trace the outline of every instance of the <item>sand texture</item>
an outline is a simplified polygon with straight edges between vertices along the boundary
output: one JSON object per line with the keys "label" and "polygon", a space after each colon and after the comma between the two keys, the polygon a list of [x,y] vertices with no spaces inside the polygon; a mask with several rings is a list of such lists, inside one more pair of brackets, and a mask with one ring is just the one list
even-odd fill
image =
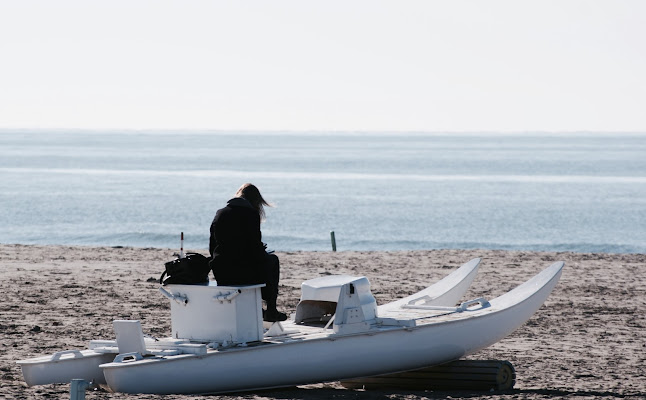
{"label": "sand texture", "polygon": [[[490,299],[515,287],[555,261],[563,260],[566,264],[561,281],[545,304],[528,322],[507,338],[468,358],[508,360],[515,366],[517,376],[514,390],[507,393],[484,393],[413,391],[400,390],[370,391],[344,389],[338,382],[322,383],[278,390],[220,396],[170,396],[114,394],[102,390],[87,392],[86,399],[180,399],[213,398],[236,399],[370,399],[465,398],[539,399],[565,397],[573,399],[608,398],[646,398],[646,254],[593,254],[474,250],[434,250],[429,251],[377,252],[307,252],[279,253],[282,269],[280,308],[293,313],[299,297],[301,281],[323,275],[338,273],[367,276],[371,281],[373,293],[380,304],[411,294],[431,284],[474,257],[482,257],[479,274],[465,298],[485,297]],[[69,384],[27,387],[15,361],[67,349],[84,349],[90,339],[113,339],[112,319],[140,319],[145,333],[160,337],[170,335],[169,301],[156,290],[164,262],[172,259],[173,249],[0,245],[0,398],[69,398]]]}

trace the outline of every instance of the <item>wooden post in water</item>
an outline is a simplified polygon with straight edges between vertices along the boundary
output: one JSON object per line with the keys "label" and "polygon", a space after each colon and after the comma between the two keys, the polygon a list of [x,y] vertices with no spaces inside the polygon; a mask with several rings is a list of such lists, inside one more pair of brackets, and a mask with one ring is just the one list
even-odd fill
{"label": "wooden post in water", "polygon": [[180,251],[179,258],[185,258],[184,250],[183,248],[184,236],[183,232],[181,232],[180,247]]}
{"label": "wooden post in water", "polygon": [[335,233],[334,231],[330,231],[331,243],[332,247],[332,251],[336,252],[336,248]]}

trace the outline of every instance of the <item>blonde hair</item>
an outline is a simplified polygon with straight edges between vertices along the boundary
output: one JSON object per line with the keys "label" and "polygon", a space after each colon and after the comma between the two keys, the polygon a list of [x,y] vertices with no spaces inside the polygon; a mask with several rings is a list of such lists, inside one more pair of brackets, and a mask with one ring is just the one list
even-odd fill
{"label": "blonde hair", "polygon": [[273,205],[267,202],[262,196],[260,192],[256,186],[250,183],[245,183],[236,191],[235,197],[240,197],[246,199],[251,204],[253,208],[257,210],[260,216],[262,222],[265,220],[264,206],[273,207]]}

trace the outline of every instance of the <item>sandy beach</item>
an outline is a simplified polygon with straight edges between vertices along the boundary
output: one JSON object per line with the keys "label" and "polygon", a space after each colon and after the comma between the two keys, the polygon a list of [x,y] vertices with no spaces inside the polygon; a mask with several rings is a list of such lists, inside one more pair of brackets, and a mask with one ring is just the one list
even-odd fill
{"label": "sandy beach", "polygon": [[[474,257],[482,258],[480,272],[465,298],[484,297],[491,299],[513,288],[555,261],[564,260],[566,265],[560,283],[542,308],[523,326],[507,338],[468,358],[508,360],[515,366],[517,376],[514,390],[508,393],[476,393],[416,391],[369,391],[344,389],[337,381],[277,390],[216,397],[226,399],[408,399],[450,397],[454,398],[537,399],[563,397],[572,398],[646,398],[646,281],[644,277],[646,254],[596,254],[476,250],[433,250],[392,252],[301,252],[279,253],[282,268],[279,308],[293,313],[300,295],[300,282],[326,274],[364,275],[370,279],[373,293],[380,304],[411,294],[431,284]],[[163,269],[163,262],[173,259],[173,249],[57,246],[0,245],[0,330],[2,350],[0,354],[0,398],[69,398],[69,384],[26,387],[17,360],[67,349],[84,349],[91,339],[113,339],[112,323],[112,319],[140,319],[146,334],[162,337],[170,335],[169,301],[159,294],[157,281]],[[114,394],[99,390],[86,393],[87,399],[195,399],[215,396],[167,396]]]}

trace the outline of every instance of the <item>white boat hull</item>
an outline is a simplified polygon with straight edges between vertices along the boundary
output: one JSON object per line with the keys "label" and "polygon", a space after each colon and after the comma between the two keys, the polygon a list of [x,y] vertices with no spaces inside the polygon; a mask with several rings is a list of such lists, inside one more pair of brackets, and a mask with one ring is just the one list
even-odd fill
{"label": "white boat hull", "polygon": [[452,306],[460,302],[463,297],[476,277],[481,259],[479,258],[474,258],[446,277],[425,289],[410,296],[379,306],[378,309],[380,313],[399,309],[404,305],[415,299],[422,297],[429,298],[424,304],[436,306]]}
{"label": "white boat hull", "polygon": [[212,393],[272,388],[405,371],[452,361],[491,345],[508,335],[530,318],[546,300],[561,275],[563,262],[554,264],[527,282],[510,292],[491,301],[489,306],[461,312],[436,313],[422,324],[410,327],[393,326],[376,328],[366,332],[345,335],[331,334],[316,338],[304,339],[294,336],[273,344],[225,349],[199,356],[185,355],[112,363],[101,365],[108,385],[113,391],[131,393]]}
{"label": "white boat hull", "polygon": [[[119,352],[116,342],[98,340],[91,344],[90,348],[95,350],[71,350],[59,352],[52,355],[17,361],[21,367],[25,381],[29,386],[56,383],[66,383],[74,379],[82,379],[100,384],[106,384],[104,373],[99,365],[111,363]],[[443,279],[416,295],[424,294],[432,297],[434,305],[454,305],[464,294],[475,277],[477,272],[480,259],[476,258],[466,263]],[[163,351],[169,352],[176,348],[181,353],[193,352],[201,355],[200,349],[186,349],[192,345],[180,344],[187,341],[169,340],[163,342],[148,343],[144,346],[152,353]],[[238,369],[243,363],[241,358],[235,357]],[[178,307],[171,301],[171,310]],[[258,360],[257,356],[251,355],[249,359]],[[206,375],[218,374],[220,372],[214,371]],[[207,287],[198,287],[201,292]],[[206,305],[212,312],[213,306]],[[223,320],[220,315],[217,320]],[[253,362],[248,368],[253,368]],[[196,298],[192,298],[192,305]],[[380,307],[380,311],[387,310]],[[203,318],[205,314],[199,313]],[[208,318],[214,319],[213,315]],[[163,390],[173,390],[169,388]]]}
{"label": "white boat hull", "polygon": [[93,381],[98,384],[105,384],[106,382],[99,365],[113,361],[115,354],[98,353],[91,350],[73,351],[65,351],[56,353],[50,356],[39,357],[28,360],[19,361],[22,369],[25,382],[30,386],[54,383],[69,383],[71,379],[83,379],[89,381]]}

